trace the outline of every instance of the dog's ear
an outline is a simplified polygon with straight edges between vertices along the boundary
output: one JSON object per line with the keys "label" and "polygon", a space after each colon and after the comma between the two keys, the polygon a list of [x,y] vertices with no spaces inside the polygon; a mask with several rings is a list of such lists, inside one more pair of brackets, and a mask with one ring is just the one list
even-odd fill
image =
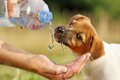
{"label": "dog's ear", "polygon": [[91,37],[90,50],[91,55],[90,59],[93,60],[97,59],[105,54],[104,49],[103,43],[101,39],[96,35]]}

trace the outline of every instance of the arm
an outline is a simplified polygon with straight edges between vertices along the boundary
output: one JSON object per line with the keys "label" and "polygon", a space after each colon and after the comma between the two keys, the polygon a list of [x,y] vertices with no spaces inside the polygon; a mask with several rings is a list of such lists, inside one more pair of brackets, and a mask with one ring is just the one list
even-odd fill
{"label": "arm", "polygon": [[[8,65],[11,66],[27,70],[38,74],[50,79],[53,78],[57,80],[58,78],[62,78],[62,73],[66,72],[67,70],[67,68],[63,66],[57,65],[56,65],[49,60],[46,56],[42,55],[38,55],[32,54],[22,50],[16,48],[2,41],[0,41],[0,64]],[[49,68],[48,66],[49,64]]]}
{"label": "arm", "polygon": [[26,66],[28,71],[30,69],[29,66],[29,59],[33,57],[33,55],[32,54],[26,55],[29,53],[18,49],[17,49],[14,47],[2,41],[0,41],[0,64],[8,65],[16,67],[19,67],[25,69]]}

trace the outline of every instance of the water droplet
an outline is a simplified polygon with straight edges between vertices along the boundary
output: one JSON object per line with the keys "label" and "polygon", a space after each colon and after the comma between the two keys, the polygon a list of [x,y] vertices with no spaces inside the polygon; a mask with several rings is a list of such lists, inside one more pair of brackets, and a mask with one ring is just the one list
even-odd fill
{"label": "water droplet", "polygon": [[48,45],[48,50],[51,51],[54,47],[54,45]]}

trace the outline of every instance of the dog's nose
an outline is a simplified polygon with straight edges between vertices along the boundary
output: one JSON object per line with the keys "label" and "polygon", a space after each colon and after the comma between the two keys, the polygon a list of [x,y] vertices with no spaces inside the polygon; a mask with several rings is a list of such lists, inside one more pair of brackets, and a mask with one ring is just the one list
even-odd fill
{"label": "dog's nose", "polygon": [[65,32],[65,27],[63,26],[58,26],[56,29],[57,33],[60,33],[61,34]]}

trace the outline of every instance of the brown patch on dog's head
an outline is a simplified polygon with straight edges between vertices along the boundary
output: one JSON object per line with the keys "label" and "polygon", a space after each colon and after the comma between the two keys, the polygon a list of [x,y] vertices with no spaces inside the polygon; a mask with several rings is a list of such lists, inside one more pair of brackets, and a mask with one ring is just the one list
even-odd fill
{"label": "brown patch on dog's head", "polygon": [[55,29],[55,37],[56,41],[65,45],[72,49],[72,51],[76,52],[79,55],[81,55],[85,53],[90,52],[91,54],[91,59],[93,59],[91,60],[96,59],[100,57],[104,54],[104,50],[102,41],[98,36],[92,24],[91,23],[89,18],[85,16],[79,14],[74,16],[73,16],[69,22],[67,26],[60,26]]}

